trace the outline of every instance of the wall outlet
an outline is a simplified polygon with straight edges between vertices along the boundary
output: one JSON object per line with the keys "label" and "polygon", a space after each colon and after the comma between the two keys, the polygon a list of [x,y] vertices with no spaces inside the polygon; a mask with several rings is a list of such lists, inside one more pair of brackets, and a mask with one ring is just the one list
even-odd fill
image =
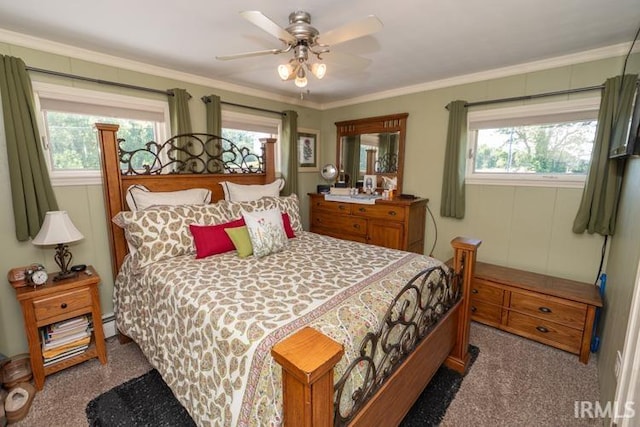
{"label": "wall outlet", "polygon": [[622,355],[620,351],[618,350],[616,354],[615,369],[615,377],[617,378],[619,377],[622,363]]}

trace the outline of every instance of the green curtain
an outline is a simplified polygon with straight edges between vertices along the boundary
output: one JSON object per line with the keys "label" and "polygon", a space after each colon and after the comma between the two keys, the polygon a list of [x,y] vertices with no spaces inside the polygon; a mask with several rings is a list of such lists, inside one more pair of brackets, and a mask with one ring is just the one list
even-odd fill
{"label": "green curtain", "polygon": [[2,63],[0,70],[0,91],[2,103],[7,152],[15,225],[16,238],[20,241],[25,241],[36,236],[44,220],[46,212],[58,210],[58,206],[51,184],[41,144],[36,120],[31,82],[24,62],[19,58],[1,55]]}
{"label": "green curtain", "polygon": [[191,133],[192,131],[191,121],[188,103],[191,97],[189,93],[184,89],[175,88],[170,90],[171,93],[168,98],[170,117],[170,125],[173,136],[185,133]]}
{"label": "green curtain", "polygon": [[282,131],[281,150],[282,154],[281,163],[282,173],[285,180],[285,185],[282,191],[283,195],[297,194],[298,188],[298,173],[297,124],[297,119],[298,115],[296,111],[290,110],[283,112],[282,123]]}
{"label": "green curtain", "polygon": [[344,160],[345,158],[344,172],[349,175],[349,182],[350,186],[355,187],[355,183],[359,180],[360,174],[360,156],[361,144],[360,135],[346,137],[346,143],[343,155]]}
{"label": "green curtain", "polygon": [[219,136],[221,136],[222,132],[221,104],[220,97],[212,94],[206,97],[205,106],[206,104],[206,125],[207,133]]}
{"label": "green curtain", "polygon": [[[206,109],[206,132],[218,136],[222,136],[222,129],[221,106],[220,97],[212,94],[204,98]],[[224,169],[221,158],[222,150],[222,146],[221,141],[216,139],[209,141],[206,150],[211,157],[208,161],[208,168],[211,173],[224,173]]]}
{"label": "green curtain", "polygon": [[[172,137],[181,134],[192,133],[191,121],[188,103],[191,97],[189,93],[184,89],[173,88],[169,92],[168,99]],[[177,159],[184,162],[191,157],[192,153],[191,147],[188,145],[189,139],[186,138],[176,141],[178,147],[186,151],[178,151]],[[202,169],[202,163],[194,161],[189,164],[183,164],[180,172],[200,172]]]}
{"label": "green curtain", "polygon": [[460,219],[464,218],[465,210],[465,187],[464,182],[465,178],[466,158],[467,136],[467,112],[466,101],[458,100],[450,103],[447,107],[449,111],[449,118],[444,166],[440,213],[444,217],[450,217]]}
{"label": "green curtain", "polygon": [[573,233],[582,233],[586,231],[591,234],[596,233],[603,235],[614,235],[618,203],[622,182],[622,176],[624,168],[624,162],[616,159],[609,159],[609,146],[619,143],[622,138],[626,138],[632,111],[632,103],[636,88],[638,76],[634,75],[617,76],[609,79],[605,82],[601,100],[598,121],[591,162],[579,209],[574,220]]}

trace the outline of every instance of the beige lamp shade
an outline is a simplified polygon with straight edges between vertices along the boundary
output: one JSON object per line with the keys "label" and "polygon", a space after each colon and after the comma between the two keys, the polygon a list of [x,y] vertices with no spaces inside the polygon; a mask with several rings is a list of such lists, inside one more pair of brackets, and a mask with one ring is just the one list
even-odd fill
{"label": "beige lamp shade", "polygon": [[74,242],[83,239],[84,237],[74,225],[66,211],[50,211],[46,213],[43,225],[37,235],[32,241],[33,244],[38,245],[53,245]]}

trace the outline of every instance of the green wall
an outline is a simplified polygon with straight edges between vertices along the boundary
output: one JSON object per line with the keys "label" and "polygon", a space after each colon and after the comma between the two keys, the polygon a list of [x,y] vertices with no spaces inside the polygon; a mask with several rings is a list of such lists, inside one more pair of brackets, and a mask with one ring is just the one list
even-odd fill
{"label": "green wall", "polygon": [[614,400],[616,385],[615,371],[616,353],[619,349],[622,353],[636,276],[640,259],[640,186],[640,157],[628,159],[626,164],[615,234],[611,241],[606,271],[607,279],[603,322],[600,324],[602,337],[601,348],[598,361],[598,367],[601,399],[603,403]]}
{"label": "green wall", "polygon": [[[294,109],[299,112],[299,127],[321,130],[321,164],[335,161],[336,140],[335,121],[403,112],[409,112],[407,134],[404,191],[429,198],[437,229],[429,217],[427,224],[426,252],[435,244],[434,256],[445,259],[451,256],[449,241],[458,234],[477,237],[484,241],[479,253],[481,260],[588,282],[593,282],[599,264],[602,237],[572,234],[571,227],[582,193],[581,189],[479,185],[467,185],[467,212],[464,220],[443,219],[439,215],[439,205],[444,147],[448,116],[444,106],[454,98],[474,101],[539,93],[601,84],[607,78],[621,73],[623,58],[614,58],[400,96],[321,111],[193,84],[97,64],[1,43],[0,53],[22,57],[29,66],[38,67],[160,89],[179,87],[187,89],[194,97],[190,104],[194,130],[205,130],[205,108],[198,98],[213,93],[219,94],[223,100],[277,110]],[[632,283],[631,264],[635,270],[640,253],[638,245],[640,229],[630,213],[639,211],[640,196],[630,183],[640,179],[639,162],[635,159],[629,163],[621,211],[619,234],[612,242],[608,265],[610,281],[599,366],[603,399],[613,399],[614,381],[611,373],[616,350],[621,349],[626,327]],[[74,222],[86,238],[72,248],[76,261],[95,265],[103,279],[101,293],[103,313],[112,313],[112,279],[101,186],[55,187],[61,209],[68,210]],[[0,190],[0,234],[3,244],[0,250],[0,272],[32,262],[40,262],[54,270],[53,251],[37,249],[30,243],[17,242],[14,235],[4,136],[3,131],[0,135],[0,180],[5,183]],[[0,352],[12,355],[26,350],[26,342],[19,308],[10,285],[0,286]],[[315,190],[315,185],[321,182],[319,173],[300,173],[299,178],[303,220],[308,224],[308,205],[305,194]],[[137,92],[33,74],[34,80],[142,96],[155,96]],[[629,61],[628,70],[638,72],[640,60],[638,54]],[[588,93],[574,96],[594,96]]]}
{"label": "green wall", "polygon": [[[448,116],[445,105],[456,98],[470,101],[512,97],[602,84],[606,78],[617,74],[622,67],[622,58],[615,58],[480,82],[433,90],[324,111],[322,131],[330,136],[324,159],[335,161],[335,121],[385,114],[408,112],[404,192],[428,198],[437,226],[437,241],[434,254],[437,258],[446,259],[451,256],[450,240],[460,234],[481,238],[483,243],[478,256],[480,260],[593,283],[597,273],[603,239],[598,235],[574,235],[571,229],[583,189],[485,185],[467,185],[466,219],[460,220],[440,218],[439,214],[446,132]],[[428,219],[426,251],[433,246],[436,233],[433,222]],[[525,104],[521,102],[490,105],[483,108],[497,108]],[[572,97],[591,97],[599,95],[593,92],[574,95]],[[553,100],[564,100],[570,97],[558,96]],[[547,98],[536,102],[547,102],[553,99]]]}

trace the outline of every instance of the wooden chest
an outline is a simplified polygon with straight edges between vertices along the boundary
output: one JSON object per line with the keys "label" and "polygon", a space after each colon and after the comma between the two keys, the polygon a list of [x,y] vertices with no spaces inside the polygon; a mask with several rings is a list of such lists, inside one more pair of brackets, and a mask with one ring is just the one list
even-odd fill
{"label": "wooden chest", "polygon": [[471,302],[472,320],[498,328],[579,355],[581,362],[587,363],[589,359],[591,338],[596,307],[602,307],[602,301],[598,291],[594,285],[485,263],[477,262],[471,292]]}

